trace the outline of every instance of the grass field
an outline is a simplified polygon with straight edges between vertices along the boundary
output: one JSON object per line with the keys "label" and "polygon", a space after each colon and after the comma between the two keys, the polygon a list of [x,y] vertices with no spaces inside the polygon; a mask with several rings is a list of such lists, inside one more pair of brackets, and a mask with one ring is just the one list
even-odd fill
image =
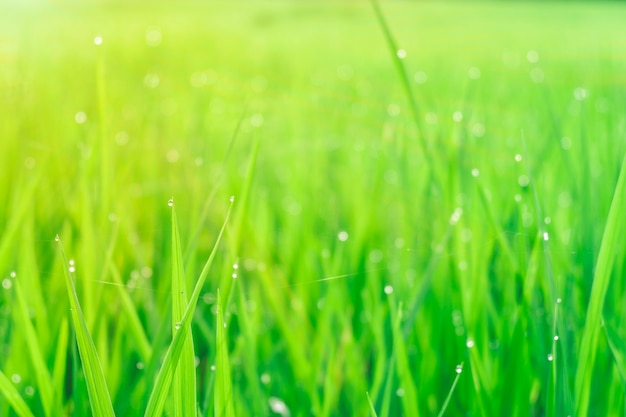
{"label": "grass field", "polygon": [[626,416],[626,166],[626,6],[618,3],[522,3],[381,2],[379,11],[368,1],[341,2],[275,2],[100,5],[0,5],[0,319],[0,416],[118,415],[301,416]]}

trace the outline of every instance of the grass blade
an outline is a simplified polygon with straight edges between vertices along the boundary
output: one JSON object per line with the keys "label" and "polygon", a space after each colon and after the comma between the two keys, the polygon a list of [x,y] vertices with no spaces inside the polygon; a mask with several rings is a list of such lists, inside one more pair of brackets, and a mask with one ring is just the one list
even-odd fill
{"label": "grass blade", "polygon": [[457,372],[457,374],[455,378],[451,387],[438,415],[438,417],[443,417],[446,410],[448,406],[454,392],[457,384],[461,376],[463,364],[460,364],[457,368],[456,374]]}
{"label": "grass blade", "polygon": [[226,323],[223,316],[223,306],[220,300],[220,293],[218,289],[217,298],[217,314],[216,337],[217,352],[216,367],[216,382],[214,394],[214,411],[216,417],[230,417],[235,416],[232,394],[233,393],[230,375],[230,367],[228,353],[228,347],[225,333]]}
{"label": "grass blade", "polygon": [[50,416],[54,414],[55,405],[54,402],[54,389],[49,371],[45,362],[45,357],[41,350],[39,340],[34,326],[29,317],[27,304],[21,286],[20,280],[15,278],[15,292],[18,303],[20,320],[19,327],[23,330],[31,361],[34,369],[37,383],[44,412],[46,416]]}
{"label": "grass blade", "polygon": [[576,375],[575,385],[576,389],[577,413],[579,417],[587,416],[589,405],[593,370],[601,326],[604,301],[609,284],[614,260],[614,256],[622,230],[624,212],[626,211],[626,155],[622,162],[619,176],[605,226],[595,271],[580,350],[578,356],[580,360]]}
{"label": "grass blade", "polygon": [[13,408],[17,415],[21,417],[35,417],[15,387],[7,376],[0,370],[0,395],[4,397],[12,408]]}
{"label": "grass blade", "polygon": [[369,394],[369,392],[366,392],[366,395],[368,403],[370,408],[370,412],[372,417],[378,417],[378,416],[375,409]]}
{"label": "grass blade", "polygon": [[[195,416],[197,411],[196,388],[195,359],[192,332],[188,331],[184,340],[182,352],[175,371],[173,388],[174,404],[174,416]],[[171,219],[172,225],[172,285],[171,291],[172,299],[172,333],[175,334],[180,329],[182,320],[188,303],[187,284],[183,264],[183,256],[181,247],[179,231],[175,207],[171,199],[172,215]]]}
{"label": "grass blade", "polygon": [[163,362],[158,374],[149,399],[145,413],[145,417],[161,416],[164,405],[167,398],[169,389],[173,379],[174,372],[181,356],[187,335],[191,333],[190,327],[194,312],[201,292],[210,268],[212,264],[232,210],[232,203],[233,199],[231,199],[231,204],[214,246],[207,260],[197,281],[184,314],[180,323],[180,328],[175,334],[168,348]]}
{"label": "grass blade", "polygon": [[115,415],[104,375],[96,349],[80,305],[74,283],[62,244],[58,236],[55,239],[59,244],[62,256],[67,289],[70,302],[72,320],[75,328],[75,334],[85,378],[92,411],[95,417],[114,417]]}

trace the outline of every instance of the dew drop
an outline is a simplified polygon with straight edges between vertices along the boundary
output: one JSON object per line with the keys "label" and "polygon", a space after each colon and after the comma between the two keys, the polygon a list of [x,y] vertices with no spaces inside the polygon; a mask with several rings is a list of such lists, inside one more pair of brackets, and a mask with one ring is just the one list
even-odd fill
{"label": "dew drop", "polygon": [[559,304],[563,301],[562,300],[560,297],[556,299],[556,303]]}
{"label": "dew drop", "polygon": [[527,187],[529,184],[530,180],[528,176],[526,175],[521,175],[518,179],[518,184],[522,187]]}
{"label": "dew drop", "polygon": [[553,361],[554,358],[552,353],[549,353],[547,357],[548,361]]}
{"label": "dew drop", "polygon": [[232,276],[233,279],[236,279],[237,277],[237,273],[233,273]]}
{"label": "dew drop", "polygon": [[558,341],[559,340],[559,336],[558,335],[554,335],[553,339],[554,341]]}
{"label": "dew drop", "polygon": [[12,374],[11,379],[12,382],[16,384],[18,384],[20,383],[22,379],[20,375],[16,373],[14,374]]}
{"label": "dew drop", "polygon": [[394,290],[392,286],[390,285],[386,285],[384,288],[384,293],[388,295],[393,293]]}
{"label": "dew drop", "polygon": [[475,168],[474,167],[471,171],[471,175],[474,177],[478,177],[480,174],[480,173],[479,169]]}
{"label": "dew drop", "polygon": [[211,371],[215,371],[216,369],[216,365],[211,365],[210,367]]}
{"label": "dew drop", "polygon": [[471,339],[468,339],[466,342],[466,347],[469,348],[473,348],[475,346],[475,342]]}
{"label": "dew drop", "polygon": [[405,390],[402,388],[398,388],[396,391],[396,395],[399,397],[403,397],[405,394]]}
{"label": "dew drop", "polygon": [[283,400],[279,398],[275,397],[269,397],[268,401],[269,403],[270,409],[275,413],[285,417],[290,415],[290,413],[289,409]]}
{"label": "dew drop", "polygon": [[463,120],[463,116],[462,112],[458,111],[455,111],[452,116],[453,121],[456,122],[460,122]]}
{"label": "dew drop", "polygon": [[6,278],[2,280],[2,287],[6,290],[8,290],[12,288],[12,283],[10,279]]}
{"label": "dew drop", "polygon": [[103,41],[103,40],[102,36],[97,36],[95,37],[94,38],[94,43],[97,47],[98,46],[102,45]]}
{"label": "dew drop", "polygon": [[516,154],[514,158],[516,162],[521,162],[522,160],[522,155],[520,154]]}
{"label": "dew drop", "polygon": [[174,327],[175,327],[176,330],[178,330],[182,327],[181,322],[176,322]]}
{"label": "dew drop", "polygon": [[340,231],[338,234],[338,239],[343,242],[347,241],[349,237],[349,235],[347,231]]}
{"label": "dew drop", "polygon": [[400,59],[403,59],[407,57],[407,53],[406,50],[402,49],[398,49],[397,53],[397,57]]}
{"label": "dew drop", "polygon": [[136,368],[139,370],[143,370],[145,366],[143,362],[137,362],[136,364]]}
{"label": "dew drop", "polygon": [[549,240],[549,236],[548,232],[544,232],[543,235],[543,239],[544,241],[548,241]]}
{"label": "dew drop", "polygon": [[174,205],[174,200],[175,199],[171,198],[167,201],[169,202],[167,203],[169,207],[173,207]]}
{"label": "dew drop", "polygon": [[260,379],[261,383],[262,383],[265,385],[269,384],[271,381],[271,376],[267,373],[266,372],[261,374]]}
{"label": "dew drop", "polygon": [[57,243],[58,242],[60,241],[60,238],[58,234],[57,234],[54,239]]}
{"label": "dew drop", "polygon": [[15,278],[16,277],[16,273],[17,272],[13,271],[8,275],[12,278]]}
{"label": "dew drop", "polygon": [[28,387],[25,387],[25,392],[26,396],[31,397],[33,396],[35,391],[34,387],[30,386],[26,386]]}
{"label": "dew drop", "polygon": [[230,200],[231,203],[235,201],[235,197],[233,196],[231,196],[229,200]]}
{"label": "dew drop", "polygon": [[461,374],[463,370],[463,366],[464,365],[461,364],[457,365],[455,371],[457,374]]}

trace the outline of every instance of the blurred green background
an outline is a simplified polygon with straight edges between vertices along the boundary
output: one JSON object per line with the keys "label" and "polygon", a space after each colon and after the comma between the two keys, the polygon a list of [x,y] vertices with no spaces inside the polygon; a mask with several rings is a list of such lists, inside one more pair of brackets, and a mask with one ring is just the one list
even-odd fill
{"label": "blurred green background", "polygon": [[[276,2],[88,3],[0,3],[0,165],[0,303],[0,368],[35,415],[44,415],[31,345],[22,330],[31,322],[59,410],[71,415],[88,415],[89,404],[72,335],[62,264],[54,238],[58,232],[76,268],[77,290],[119,415],[141,414],[170,336],[171,219],[167,199],[175,198],[190,288],[213,244],[233,194],[236,199],[233,216],[196,313],[194,325],[200,412],[214,415],[215,294],[228,288],[227,322],[236,415],[367,415],[367,391],[379,416],[413,415],[588,415],[583,398],[590,398],[589,415],[617,415],[624,412],[625,311],[623,221],[605,225],[616,187],[625,145],[626,7],[616,2],[381,2],[381,7],[399,50],[391,51],[370,2]],[[608,227],[622,238],[611,250],[610,286],[603,308],[604,326],[593,359],[579,357],[599,246]],[[120,300],[120,290],[130,295],[144,334],[138,334]],[[28,315],[20,313],[16,282],[23,288]],[[5,392],[0,397],[0,415],[13,415]],[[591,362],[593,379],[579,377],[582,362]],[[411,94],[403,87],[401,74],[406,74]],[[144,336],[155,355],[146,355]]]}

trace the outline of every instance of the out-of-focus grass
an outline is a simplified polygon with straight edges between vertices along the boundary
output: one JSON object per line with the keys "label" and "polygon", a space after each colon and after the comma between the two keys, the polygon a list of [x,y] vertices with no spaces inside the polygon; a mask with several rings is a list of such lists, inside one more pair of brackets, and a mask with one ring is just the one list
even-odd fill
{"label": "out-of-focus grass", "polygon": [[[58,232],[75,270],[75,288],[117,415],[136,415],[163,407],[170,415],[176,408],[167,391],[183,342],[172,343],[172,325],[188,307],[179,304],[172,316],[172,275],[181,288],[192,288],[216,241],[232,194],[238,199],[211,271],[205,270],[198,305],[191,321],[198,405],[202,415],[221,410],[239,415],[435,415],[445,408],[445,415],[611,415],[624,411],[624,258],[623,221],[606,221],[614,196],[626,144],[624,6],[617,4],[381,3],[381,10],[403,58],[396,62],[406,73],[418,114],[414,116],[377,17],[369,3],[271,3],[248,4],[245,9],[229,4],[0,6],[0,202],[0,371],[0,415],[69,413],[86,416],[90,409],[87,385],[74,339],[63,262],[53,238]],[[178,239],[172,239],[171,209],[166,203],[172,195],[176,202]],[[595,353],[595,361],[579,353]]]}

